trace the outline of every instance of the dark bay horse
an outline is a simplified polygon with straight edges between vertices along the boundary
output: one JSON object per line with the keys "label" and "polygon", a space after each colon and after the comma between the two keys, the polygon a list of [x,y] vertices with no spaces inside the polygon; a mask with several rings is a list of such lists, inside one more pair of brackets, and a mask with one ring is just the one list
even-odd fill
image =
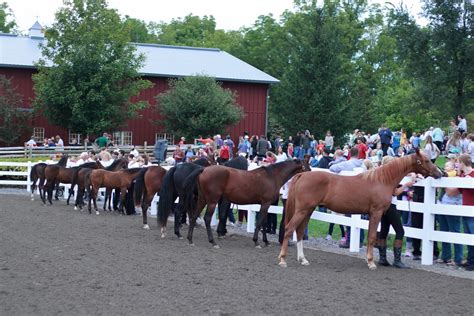
{"label": "dark bay horse", "polygon": [[[117,171],[121,169],[127,168],[128,163],[128,159],[124,158],[120,158],[115,160],[111,165],[105,168],[103,166],[100,162],[97,162],[95,166],[88,163],[78,166],[74,173],[73,178],[71,185],[71,190],[72,192],[77,184],[78,187],[77,196],[76,196],[74,209],[80,208],[82,210],[84,203],[83,199],[86,187],[85,186],[85,179],[89,176],[91,171],[95,169],[103,169],[109,171]],[[68,200],[69,200],[69,195]]]}
{"label": "dark bay horse", "polygon": [[[39,179],[38,187],[41,200],[42,198],[43,200],[44,193],[44,189],[45,177],[44,173],[45,169],[48,164],[44,163],[36,163],[32,168],[30,172],[30,180],[32,181],[31,192],[31,199],[33,202],[34,198],[34,193],[36,189],[36,184]],[[57,163],[56,165],[65,167],[67,163],[68,157],[69,156],[65,155],[61,157],[61,158]]]}
{"label": "dark bay horse", "polygon": [[121,201],[120,206],[120,213],[124,215],[124,205],[126,193],[131,186],[134,179],[138,176],[140,172],[145,172],[145,168],[134,168],[130,169],[125,169],[117,171],[109,171],[101,169],[92,170],[88,178],[87,176],[85,185],[89,194],[89,198],[88,209],[91,214],[91,202],[93,199],[96,215],[100,215],[97,206],[97,194],[100,187],[105,187],[111,190],[116,188],[120,188],[120,197]]}
{"label": "dark bay horse", "polygon": [[159,192],[161,188],[163,179],[167,171],[167,170],[160,166],[156,165],[145,168],[145,171],[135,178],[134,195],[135,206],[141,206],[143,219],[143,229],[150,229],[147,223],[147,211],[150,206],[155,194]]}
{"label": "dark bay horse", "polygon": [[390,206],[392,195],[402,179],[410,172],[420,173],[426,176],[431,176],[439,179],[443,174],[430,160],[427,156],[417,151],[416,154],[409,155],[395,160],[376,169],[354,176],[345,176],[324,172],[312,172],[295,175],[290,186],[289,195],[286,203],[285,234],[279,257],[279,266],[287,267],[286,259],[288,243],[294,231],[297,231],[297,259],[303,265],[309,264],[303,253],[303,233],[316,206],[323,205],[335,212],[347,214],[368,214],[370,219],[368,233],[367,262],[370,270],[376,269],[373,257],[373,249],[376,239],[377,228],[383,214]]}
{"label": "dark bay horse", "polygon": [[[211,219],[215,208],[221,197],[227,198],[230,202],[238,204],[261,204],[259,219],[256,226],[253,239],[256,247],[260,247],[258,241],[258,233],[265,224],[269,206],[279,197],[279,190],[283,184],[296,174],[310,169],[306,161],[294,160],[290,160],[259,168],[249,171],[238,170],[222,166],[213,166],[203,169],[197,170],[187,177],[185,185],[185,204],[188,210],[190,219],[190,225],[188,235],[188,240],[191,245],[193,243],[192,239],[193,231],[197,218],[206,204],[208,206],[204,217],[209,241],[216,249],[218,246],[214,240],[210,226]],[[268,242],[266,235],[266,230],[263,230],[263,240],[267,246]],[[195,206],[195,196],[197,192],[197,206]]]}
{"label": "dark bay horse", "polygon": [[[174,231],[178,238],[182,238],[180,231],[180,224],[185,192],[184,191],[183,184],[186,178],[192,171],[210,166],[211,161],[205,158],[201,158],[193,161],[192,163],[187,163],[179,164],[174,167],[170,168],[163,178],[162,185],[159,193],[158,214],[157,218],[159,227],[161,227],[161,238],[165,237],[167,223],[170,212],[174,209],[175,221],[174,224]],[[174,208],[174,204],[177,197],[179,197],[178,206]]]}

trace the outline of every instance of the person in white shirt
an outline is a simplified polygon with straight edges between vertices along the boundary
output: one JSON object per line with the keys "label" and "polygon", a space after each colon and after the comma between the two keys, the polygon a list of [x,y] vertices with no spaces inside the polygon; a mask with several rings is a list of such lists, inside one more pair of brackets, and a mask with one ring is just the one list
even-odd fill
{"label": "person in white shirt", "polygon": [[457,117],[458,121],[457,130],[462,134],[463,132],[467,132],[467,122],[465,118],[461,115],[458,115]]}
{"label": "person in white shirt", "polygon": [[133,156],[135,157],[139,157],[139,153],[137,149],[136,150],[135,145],[130,153],[131,154],[135,155]]}
{"label": "person in white shirt", "polygon": [[60,136],[58,135],[57,134],[55,138],[56,142],[56,147],[64,147],[64,143]]}
{"label": "person in white shirt", "polygon": [[288,158],[287,154],[284,152],[281,146],[279,146],[277,150],[276,161],[276,163],[286,161]]}
{"label": "person in white shirt", "polygon": [[37,146],[36,142],[34,138],[34,136],[31,136],[30,140],[25,144],[29,147],[35,147]]}

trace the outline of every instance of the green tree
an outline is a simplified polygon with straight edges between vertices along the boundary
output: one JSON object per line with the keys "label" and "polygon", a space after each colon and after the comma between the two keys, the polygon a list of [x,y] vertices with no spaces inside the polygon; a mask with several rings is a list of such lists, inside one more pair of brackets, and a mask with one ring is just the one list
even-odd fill
{"label": "green tree", "polygon": [[56,14],[56,21],[46,32],[47,41],[42,47],[43,58],[37,64],[38,72],[33,78],[35,85],[35,109],[43,112],[51,123],[70,129],[75,132],[97,134],[106,130],[114,130],[119,128],[140,109],[147,107],[147,102],[132,102],[131,97],[137,95],[142,90],[151,86],[151,82],[140,79],[138,70],[143,64],[144,56],[137,54],[134,46],[129,44],[129,34],[122,31],[123,25],[117,11],[107,8],[106,0],[76,0],[72,1],[64,1],[64,6]]}
{"label": "green tree", "polygon": [[191,139],[199,135],[211,135],[217,132],[224,132],[227,127],[240,121],[243,116],[243,111],[236,103],[234,93],[227,89],[223,89],[213,78],[202,76],[194,76],[181,79],[170,80],[170,89],[164,93],[157,96],[158,103],[157,108],[164,117],[162,122],[167,130],[177,135],[181,135]]}
{"label": "green tree", "polygon": [[325,1],[322,6],[316,4],[316,1],[301,1],[297,11],[293,13],[287,13],[284,27],[290,47],[288,52],[287,63],[281,79],[281,83],[275,87],[271,99],[271,110],[278,120],[289,132],[294,133],[299,130],[308,129],[316,135],[324,135],[325,131],[329,129],[337,136],[341,136],[349,130],[354,128],[356,120],[361,114],[355,113],[352,99],[355,91],[354,81],[359,77],[355,61],[359,50],[357,44],[364,31],[363,25],[359,19],[363,12],[365,5],[363,1],[350,3],[335,1]]}
{"label": "green tree", "polygon": [[7,3],[3,2],[4,3],[0,3],[0,32],[6,33],[10,33],[15,32],[17,25],[13,17],[14,17],[12,12]]}
{"label": "green tree", "polygon": [[138,19],[132,18],[126,15],[123,21],[123,31],[129,35],[129,41],[136,43],[153,43],[157,42],[157,38],[150,32],[147,24],[143,21]]}
{"label": "green tree", "polygon": [[22,96],[13,87],[10,80],[3,75],[0,75],[0,142],[9,145],[18,143],[20,139],[29,129],[29,124],[31,117],[31,113],[22,108]]}

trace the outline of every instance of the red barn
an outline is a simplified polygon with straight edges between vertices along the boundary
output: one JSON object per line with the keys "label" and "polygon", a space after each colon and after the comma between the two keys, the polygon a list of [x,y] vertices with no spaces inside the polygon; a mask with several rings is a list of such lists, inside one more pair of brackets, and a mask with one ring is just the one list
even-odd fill
{"label": "red barn", "polygon": [[[245,130],[252,134],[266,134],[267,128],[267,99],[270,86],[278,80],[235,57],[218,49],[214,49],[145,44],[135,44],[139,53],[143,53],[146,57],[145,63],[140,72],[144,78],[154,83],[152,88],[142,91],[138,99],[147,101],[153,106],[141,111],[138,119],[129,120],[122,130],[113,131],[114,139],[119,145],[140,144],[146,142],[153,145],[158,137],[165,137],[170,140],[179,139],[179,135],[171,135],[157,126],[153,121],[159,120],[160,116],[153,108],[156,104],[155,96],[168,89],[168,79],[197,75],[195,74],[210,76],[221,82],[223,86],[236,92],[237,96],[237,103],[243,108],[245,116],[237,125],[229,127],[227,131],[235,142]],[[34,64],[42,56],[38,45],[45,40],[40,26],[37,21],[31,28],[28,37],[0,33],[0,75],[5,75],[12,80],[13,85],[23,97],[23,104],[25,108],[30,108],[34,95],[32,75],[36,71]],[[41,140],[45,137],[51,137],[58,134],[62,136],[66,144],[74,138],[83,139],[85,135],[77,135],[57,126],[50,125],[44,117],[34,117],[32,124],[33,132],[36,138]]]}

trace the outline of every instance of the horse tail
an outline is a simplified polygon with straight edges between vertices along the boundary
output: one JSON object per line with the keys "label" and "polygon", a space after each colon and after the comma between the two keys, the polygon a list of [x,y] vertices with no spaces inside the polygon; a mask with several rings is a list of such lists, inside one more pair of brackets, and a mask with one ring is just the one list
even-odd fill
{"label": "horse tail", "polygon": [[134,193],[133,191],[134,196],[134,200],[135,206],[140,206],[140,204],[143,198],[146,194],[146,189],[144,177],[145,177],[145,174],[148,170],[148,168],[144,168],[143,171],[140,172],[138,176],[134,178],[135,182],[134,187]]}
{"label": "horse tail", "polygon": [[159,200],[157,213],[157,217],[158,223],[160,227],[166,227],[167,221],[177,195],[174,183],[174,174],[176,170],[176,167],[171,167],[167,172],[164,177],[162,181],[162,185],[159,192]]}
{"label": "horse tail", "polygon": [[287,199],[285,207],[285,227],[287,226],[293,216],[295,212],[295,203],[296,201],[295,196],[296,184],[302,175],[301,173],[294,176],[291,181]]}
{"label": "horse tail", "polygon": [[83,168],[79,167],[74,170],[71,182],[71,185],[70,190],[74,191],[75,186],[78,184],[78,177],[79,171]]}
{"label": "horse tail", "polygon": [[199,189],[198,183],[199,185],[198,179],[199,175],[203,172],[205,168],[200,168],[193,171],[188,175],[183,184],[183,191],[185,192],[183,204],[184,210],[193,212],[196,208],[196,203],[199,193],[198,189]]}
{"label": "horse tail", "polygon": [[31,168],[30,173],[30,180],[32,183],[31,188],[31,192],[34,193],[36,187],[36,183],[38,179],[38,177],[37,168],[38,164],[36,164]]}

